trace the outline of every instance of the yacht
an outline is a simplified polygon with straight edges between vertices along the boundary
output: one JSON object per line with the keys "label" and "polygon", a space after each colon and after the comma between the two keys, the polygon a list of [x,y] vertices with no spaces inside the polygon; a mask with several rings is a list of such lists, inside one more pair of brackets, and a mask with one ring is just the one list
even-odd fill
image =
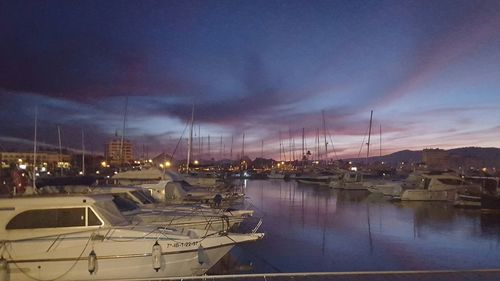
{"label": "yacht", "polygon": [[420,182],[415,188],[403,189],[400,198],[403,201],[455,201],[457,194],[475,186],[468,183],[462,178],[452,174],[446,173],[442,173],[436,174],[430,173],[428,174],[422,174]]}
{"label": "yacht", "polygon": [[221,194],[225,200],[233,200],[244,197],[242,194],[227,191],[214,190],[192,186],[179,174],[173,171],[150,168],[151,169],[133,170],[127,171],[116,174],[112,178],[117,184],[126,185],[133,185],[142,187],[150,191],[153,197],[162,202],[169,201],[186,201],[209,202],[214,198],[216,194]]}
{"label": "yacht", "polygon": [[364,184],[363,175],[361,172],[355,171],[346,171],[337,178],[332,178],[332,179],[329,183],[329,187],[334,189],[357,190],[366,190],[367,188],[368,187]]}
{"label": "yacht", "polygon": [[140,223],[152,225],[166,226],[178,229],[190,228],[205,229],[217,231],[225,231],[236,228],[239,224],[247,218],[253,216],[254,210],[222,209],[214,209],[204,205],[167,204],[159,202],[143,189],[139,187],[131,186],[64,186],[52,187],[46,186],[39,189],[39,193],[44,194],[64,193],[71,194],[111,194],[115,203],[120,211],[129,219],[136,223]]}
{"label": "yacht", "polygon": [[32,280],[100,280],[138,278],[153,279],[170,277],[202,275],[235,245],[243,242],[256,241],[264,236],[260,233],[238,234],[226,232],[222,233],[192,229],[181,231],[168,228],[132,225],[119,211],[109,195],[79,195],[77,196],[46,196],[0,199],[0,254],[0,262],[4,265],[2,274],[9,280],[23,281]]}

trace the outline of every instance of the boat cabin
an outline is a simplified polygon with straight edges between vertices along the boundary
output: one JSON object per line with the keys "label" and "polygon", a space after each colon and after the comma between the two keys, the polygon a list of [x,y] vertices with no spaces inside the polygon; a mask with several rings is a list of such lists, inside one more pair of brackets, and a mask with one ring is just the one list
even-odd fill
{"label": "boat cabin", "polygon": [[55,196],[21,197],[0,199],[0,237],[4,240],[19,240],[42,237],[88,231],[93,231],[100,228],[116,226],[124,226],[130,224],[116,207],[112,200],[114,197],[107,195],[91,195],[83,196],[79,196]]}

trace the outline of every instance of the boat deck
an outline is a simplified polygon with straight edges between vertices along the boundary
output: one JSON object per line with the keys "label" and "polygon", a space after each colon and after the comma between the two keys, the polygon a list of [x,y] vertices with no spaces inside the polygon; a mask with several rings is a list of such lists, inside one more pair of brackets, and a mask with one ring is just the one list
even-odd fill
{"label": "boat deck", "polygon": [[323,272],[301,273],[281,273],[259,274],[224,275],[204,276],[160,279],[161,280],[181,280],[185,281],[190,280],[221,280],[230,281],[234,280],[257,281],[310,281],[314,280],[323,281],[432,281],[496,281],[500,280],[500,269],[481,269],[479,270],[447,270],[425,271],[391,271],[369,272]]}

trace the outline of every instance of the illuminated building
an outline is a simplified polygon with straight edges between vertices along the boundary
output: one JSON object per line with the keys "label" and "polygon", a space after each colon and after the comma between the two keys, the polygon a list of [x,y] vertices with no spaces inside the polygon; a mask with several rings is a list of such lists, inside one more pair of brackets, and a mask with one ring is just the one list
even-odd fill
{"label": "illuminated building", "polygon": [[119,165],[125,163],[133,163],[133,144],[128,140],[123,140],[123,146],[121,139],[113,139],[106,143],[105,152],[105,158],[108,163],[112,165]]}

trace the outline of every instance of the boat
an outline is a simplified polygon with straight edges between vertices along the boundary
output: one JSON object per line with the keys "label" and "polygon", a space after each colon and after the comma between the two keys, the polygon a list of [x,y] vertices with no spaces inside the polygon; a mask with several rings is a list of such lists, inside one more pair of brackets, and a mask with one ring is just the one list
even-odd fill
{"label": "boat", "polygon": [[327,171],[323,171],[319,172],[307,172],[300,174],[302,175],[295,176],[295,180],[299,182],[299,183],[312,184],[323,186],[329,186],[330,182],[336,180],[338,180],[339,176],[337,173],[335,173]]}
{"label": "boat", "polygon": [[367,188],[367,190],[371,192],[372,193],[381,194],[384,196],[399,196],[402,192],[402,188],[404,184],[404,182],[400,180],[383,180],[379,181],[374,181],[366,182],[364,183]]}
{"label": "boat", "polygon": [[346,171],[338,177],[340,178],[332,178],[332,179],[329,184],[329,187],[334,189],[357,190],[367,190],[367,186],[364,184],[363,175],[361,172],[357,171]]}
{"label": "boat", "polygon": [[214,190],[192,186],[178,173],[170,170],[163,170],[152,168],[148,169],[126,171],[115,174],[112,178],[117,184],[126,185],[133,185],[142,187],[150,191],[153,197],[161,202],[170,201],[194,201],[207,203],[214,199],[215,195],[221,194],[225,200],[234,200],[243,197],[243,194],[235,193],[230,190]]}
{"label": "boat", "polygon": [[483,185],[483,190],[480,196],[481,212],[491,214],[500,214],[500,178],[496,177],[482,177]]}
{"label": "boat", "polygon": [[159,226],[173,228],[180,230],[189,229],[200,229],[220,232],[223,231],[235,231],[239,225],[249,216],[236,213],[226,212],[216,212],[212,209],[198,209],[191,212],[183,209],[143,209],[134,202],[129,199],[122,197],[118,194],[113,194],[113,201],[122,214],[135,224],[139,224]]}
{"label": "boat", "polygon": [[111,194],[113,197],[113,201],[120,211],[130,220],[139,223],[151,225],[166,226],[178,229],[191,228],[219,231],[226,231],[230,229],[234,229],[243,221],[247,218],[253,216],[254,210],[222,209],[215,209],[205,205],[193,204],[189,205],[181,204],[169,204],[161,203],[154,199],[150,194],[139,187],[131,186],[75,186],[69,185],[65,186],[51,187],[46,186],[38,189],[40,194]]}
{"label": "boat", "polygon": [[264,234],[255,232],[247,234],[221,233],[192,229],[181,231],[170,228],[132,225],[118,210],[109,195],[79,195],[73,196],[22,197],[5,199],[0,199],[0,252],[1,274],[8,280],[24,281],[31,280],[101,280],[138,278],[151,279],[186,276],[202,275],[230,250],[234,245],[245,242],[255,241],[262,238]]}
{"label": "boat", "polygon": [[285,179],[285,174],[282,173],[275,170],[273,170],[266,176],[270,179]]}
{"label": "boat", "polygon": [[422,174],[420,183],[416,188],[404,189],[401,194],[401,201],[455,201],[458,192],[462,192],[470,188],[474,188],[474,184],[470,184],[460,177],[447,173],[431,173],[427,174]]}

